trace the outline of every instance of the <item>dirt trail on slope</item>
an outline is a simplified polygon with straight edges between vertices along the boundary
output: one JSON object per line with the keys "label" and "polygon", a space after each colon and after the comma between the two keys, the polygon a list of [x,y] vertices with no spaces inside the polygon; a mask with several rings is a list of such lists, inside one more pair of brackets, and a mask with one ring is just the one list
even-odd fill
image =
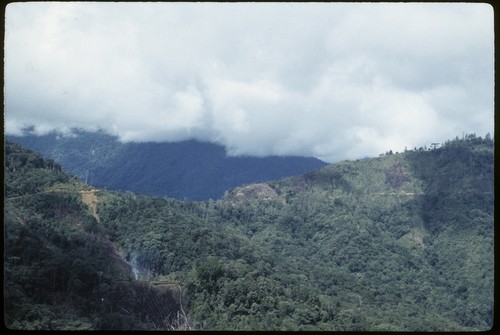
{"label": "dirt trail on slope", "polygon": [[96,193],[100,190],[94,189],[90,189],[92,190],[84,190],[80,191],[80,193],[82,197],[82,202],[86,204],[91,209],[93,217],[95,218],[98,223],[100,223],[100,219],[97,213],[97,207],[98,199]]}

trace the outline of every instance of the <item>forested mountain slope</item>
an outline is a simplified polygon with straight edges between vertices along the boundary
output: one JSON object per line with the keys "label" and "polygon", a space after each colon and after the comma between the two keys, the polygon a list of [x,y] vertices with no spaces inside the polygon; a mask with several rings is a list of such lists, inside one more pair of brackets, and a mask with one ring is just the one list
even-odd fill
{"label": "forested mountain slope", "polygon": [[195,141],[186,141],[175,143],[120,143],[117,138],[102,132],[90,132],[74,130],[72,135],[63,136],[53,133],[41,136],[30,135],[20,136],[8,136],[9,140],[26,146],[41,153],[46,157],[56,160],[67,170],[82,180],[98,187],[118,190],[122,190],[181,199],[199,200],[220,199],[226,190],[247,183],[259,182],[301,174],[324,166],[327,164],[315,158],[298,157],[228,157],[223,146]]}
{"label": "forested mountain slope", "polygon": [[79,330],[102,329],[154,329],[154,323],[158,318],[149,301],[164,300],[163,311],[172,315],[164,318],[164,328],[175,325],[180,328],[176,314],[180,309],[179,289],[158,289],[142,282],[132,281],[131,267],[122,257],[120,247],[110,241],[99,224],[100,220],[92,212],[88,195],[94,195],[98,190],[92,189],[63,172],[60,165],[18,145],[7,142],[5,147],[4,212],[4,320],[7,328],[19,330]]}
{"label": "forested mountain slope", "polygon": [[[493,323],[493,140],[470,135],[462,139],[455,139],[434,150],[417,150],[365,160],[340,162],[301,176],[235,188],[219,201],[194,202],[102,191],[94,192],[95,213],[81,201],[80,193],[54,192],[63,189],[81,190],[85,186],[62,173],[53,162],[43,162],[42,167],[33,168],[21,157],[7,146],[6,186],[9,191],[5,202],[6,210],[6,321],[11,327],[117,329],[169,329],[324,330],[465,331],[489,329]],[[170,294],[167,298],[147,300],[170,302],[170,308],[147,308],[141,287],[172,289],[154,293],[154,297]],[[130,290],[125,300],[119,293],[124,287]],[[38,250],[47,250],[32,257],[34,241]],[[44,274],[46,264],[51,264],[50,277]],[[87,266],[85,271],[78,270],[82,262]],[[178,315],[162,322],[166,315]],[[46,278],[59,278],[57,284]]]}

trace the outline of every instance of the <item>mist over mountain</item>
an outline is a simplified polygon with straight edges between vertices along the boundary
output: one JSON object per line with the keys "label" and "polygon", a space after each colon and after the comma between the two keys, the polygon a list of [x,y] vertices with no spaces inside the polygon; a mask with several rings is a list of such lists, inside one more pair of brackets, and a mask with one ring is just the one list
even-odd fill
{"label": "mist over mountain", "polygon": [[242,184],[259,182],[297,175],[325,166],[327,164],[315,158],[283,156],[257,157],[232,157],[227,155],[223,146],[191,140],[173,143],[135,142],[122,143],[115,137],[102,132],[89,132],[76,130],[70,135],[62,135],[53,132],[42,136],[31,135],[6,137],[11,141],[22,144],[41,153],[46,157],[57,160],[68,171],[82,180],[98,187],[171,197],[180,199],[184,198],[195,200],[220,199],[225,191]]}
{"label": "mist over mountain", "polygon": [[442,142],[466,131],[484,134],[494,130],[494,9],[487,3],[387,3],[284,2],[266,3],[109,2],[16,2],[5,8],[5,129],[7,134],[21,134],[24,128],[32,126],[39,135],[52,130],[65,131],[74,127],[105,130],[125,141],[173,142],[191,139],[221,144],[232,153],[251,155],[287,155],[310,156],[329,162],[377,155],[387,150],[402,151],[407,146],[422,146],[431,142]]}
{"label": "mist over mountain", "polygon": [[59,164],[17,144],[7,142],[5,149],[4,321],[8,328],[19,330],[264,330],[373,331],[486,331],[493,326],[494,294],[494,232],[493,139],[468,135],[447,142],[431,150],[422,148],[395,154],[389,152],[376,158],[335,163],[300,176],[240,186],[228,191],[222,199],[198,202],[111,191],[92,187],[65,173]]}
{"label": "mist over mountain", "polygon": [[57,330],[167,331],[171,330],[248,331],[495,332],[494,251],[494,153],[495,33],[494,7],[486,3],[336,3],[40,2],[14,2],[5,7],[4,62],[4,323],[10,331]]}

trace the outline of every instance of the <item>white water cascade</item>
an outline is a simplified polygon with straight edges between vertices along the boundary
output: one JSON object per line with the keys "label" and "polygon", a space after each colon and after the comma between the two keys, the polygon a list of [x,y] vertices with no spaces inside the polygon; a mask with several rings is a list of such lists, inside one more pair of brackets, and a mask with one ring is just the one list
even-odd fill
{"label": "white water cascade", "polygon": [[130,264],[132,269],[132,272],[136,281],[137,280],[139,279],[139,270],[137,267],[137,254],[136,256],[135,252],[131,258]]}

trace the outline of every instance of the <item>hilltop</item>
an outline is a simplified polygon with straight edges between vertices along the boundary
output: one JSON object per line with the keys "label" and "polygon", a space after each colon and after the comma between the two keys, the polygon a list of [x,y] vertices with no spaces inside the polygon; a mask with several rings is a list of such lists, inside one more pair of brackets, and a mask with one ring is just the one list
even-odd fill
{"label": "hilltop", "polygon": [[95,189],[66,174],[58,164],[12,143],[6,144],[5,261],[6,325],[18,329],[145,329],[304,330],[441,331],[482,331],[493,326],[493,139],[471,135],[451,140],[432,150],[415,150],[368,159],[336,163],[302,175],[278,180],[242,185],[228,191],[222,199],[199,202],[185,201]]}

